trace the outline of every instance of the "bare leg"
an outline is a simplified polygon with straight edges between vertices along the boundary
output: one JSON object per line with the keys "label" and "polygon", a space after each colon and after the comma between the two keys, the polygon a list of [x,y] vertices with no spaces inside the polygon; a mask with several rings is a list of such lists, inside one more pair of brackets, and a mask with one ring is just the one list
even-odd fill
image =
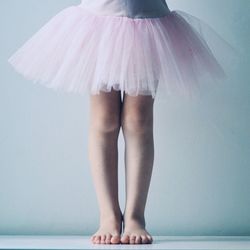
{"label": "bare leg", "polygon": [[153,165],[154,155],[153,126],[153,107],[154,99],[150,96],[129,96],[125,94],[124,97],[122,115],[122,128],[125,140],[125,154],[126,176],[126,205],[124,215],[124,232],[120,242],[127,244],[142,244],[152,243],[153,240],[151,235],[147,232],[144,214],[148,191],[150,183]]}
{"label": "bare leg", "polygon": [[100,214],[100,225],[99,229],[91,238],[93,243],[111,244],[116,244],[120,243],[120,236],[122,228],[122,212],[121,212],[118,200],[118,171],[117,167],[118,163],[118,152],[117,143],[120,127],[120,119],[121,97],[120,91],[113,91],[107,93],[103,92],[99,95],[91,95],[90,100],[91,116],[90,120],[89,143],[89,157],[91,165],[91,170],[97,195]]}

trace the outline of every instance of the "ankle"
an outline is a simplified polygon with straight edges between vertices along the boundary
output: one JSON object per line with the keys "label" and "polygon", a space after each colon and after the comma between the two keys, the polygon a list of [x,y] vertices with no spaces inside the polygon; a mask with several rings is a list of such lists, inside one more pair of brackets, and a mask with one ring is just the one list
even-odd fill
{"label": "ankle", "polygon": [[123,216],[121,211],[111,211],[109,212],[101,212],[100,215],[100,221],[112,221],[117,222],[115,221],[119,222],[122,221]]}
{"label": "ankle", "polygon": [[124,225],[126,224],[127,226],[132,225],[139,225],[143,227],[145,227],[146,226],[144,214],[142,212],[141,214],[135,213],[124,213]]}

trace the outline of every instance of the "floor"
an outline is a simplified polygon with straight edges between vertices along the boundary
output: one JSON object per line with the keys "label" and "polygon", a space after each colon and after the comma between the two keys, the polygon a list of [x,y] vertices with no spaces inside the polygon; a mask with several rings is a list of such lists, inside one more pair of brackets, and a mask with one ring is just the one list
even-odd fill
{"label": "floor", "polygon": [[61,249],[80,249],[84,250],[93,249],[165,249],[165,250],[169,249],[174,250],[179,249],[198,250],[246,250],[244,249],[250,250],[250,236],[233,236],[235,237],[228,236],[224,237],[218,236],[184,236],[153,236],[154,240],[154,244],[134,245],[98,245],[90,243],[90,236],[9,236],[0,236],[0,249]]}

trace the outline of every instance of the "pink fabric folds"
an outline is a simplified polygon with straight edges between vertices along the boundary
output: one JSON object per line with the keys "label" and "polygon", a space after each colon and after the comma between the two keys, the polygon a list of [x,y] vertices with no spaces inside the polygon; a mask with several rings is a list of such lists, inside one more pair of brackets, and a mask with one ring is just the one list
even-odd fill
{"label": "pink fabric folds", "polygon": [[121,16],[107,16],[95,15],[78,6],[70,6],[57,14],[39,30],[20,48],[8,59],[9,63],[21,74],[28,79],[54,89],[82,94],[86,93],[97,94],[101,91],[108,92],[112,89],[124,91],[131,96],[144,95],[151,95],[154,99],[159,90],[163,97],[174,93],[188,95],[195,93],[203,83],[209,84],[225,78],[229,53],[233,54],[233,50],[217,33],[201,20],[181,11],[171,11],[167,15],[156,18],[132,18]]}

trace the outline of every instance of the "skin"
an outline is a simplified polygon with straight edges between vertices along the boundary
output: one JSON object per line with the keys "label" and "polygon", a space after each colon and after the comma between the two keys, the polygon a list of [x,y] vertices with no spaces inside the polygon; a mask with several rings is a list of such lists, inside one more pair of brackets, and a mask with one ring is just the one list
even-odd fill
{"label": "skin", "polygon": [[[149,244],[154,240],[147,230],[144,215],[147,197],[152,173],[154,157],[153,122],[153,109],[154,99],[150,96],[130,96],[124,93],[122,101],[121,98],[121,92],[112,89],[112,92],[102,92],[98,95],[90,95],[90,106],[89,149],[89,157],[92,175],[98,202],[100,215],[100,226],[96,233],[91,237],[91,241],[95,244]],[[126,203],[124,212],[122,214],[118,199],[118,136],[121,129],[123,133],[125,144],[125,163],[126,185]]]}

